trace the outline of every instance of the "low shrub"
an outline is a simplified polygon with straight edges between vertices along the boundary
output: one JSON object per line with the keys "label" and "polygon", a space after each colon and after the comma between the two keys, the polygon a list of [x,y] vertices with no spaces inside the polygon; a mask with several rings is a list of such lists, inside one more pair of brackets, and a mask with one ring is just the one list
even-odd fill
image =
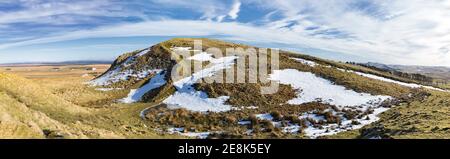
{"label": "low shrub", "polygon": [[282,114],[278,111],[272,111],[270,114],[273,118],[275,121],[281,121],[283,117],[283,115],[280,115]]}

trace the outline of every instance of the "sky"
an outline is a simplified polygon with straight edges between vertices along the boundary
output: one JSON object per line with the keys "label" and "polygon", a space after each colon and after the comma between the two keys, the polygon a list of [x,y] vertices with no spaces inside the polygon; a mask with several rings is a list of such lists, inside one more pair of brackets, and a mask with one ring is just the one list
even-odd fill
{"label": "sky", "polygon": [[450,0],[296,0],[129,0],[0,0],[0,63],[35,62],[49,62],[83,60],[112,60],[122,53],[144,48],[175,37],[206,37],[258,46],[284,49],[340,61],[375,62],[391,64],[438,66],[450,66]]}

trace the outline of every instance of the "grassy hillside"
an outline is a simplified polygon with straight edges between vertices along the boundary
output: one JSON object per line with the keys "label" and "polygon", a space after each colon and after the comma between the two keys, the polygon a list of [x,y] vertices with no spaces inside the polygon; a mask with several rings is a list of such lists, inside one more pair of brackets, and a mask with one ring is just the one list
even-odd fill
{"label": "grassy hillside", "polygon": [[[304,126],[308,121],[319,127],[323,124],[341,124],[341,119],[336,114],[330,113],[330,110],[339,111],[335,106],[317,101],[303,104],[286,104],[289,100],[296,97],[298,90],[289,85],[281,84],[278,94],[260,95],[260,88],[266,85],[259,81],[255,83],[198,83],[193,86],[196,90],[205,92],[209,98],[230,96],[226,103],[236,108],[230,111],[201,113],[182,109],[169,109],[162,101],[177,91],[170,76],[173,67],[177,62],[182,67],[189,63],[180,63],[183,59],[171,57],[171,47],[193,47],[193,38],[176,38],[153,46],[147,50],[138,50],[120,56],[110,67],[109,72],[120,66],[120,71],[134,70],[163,69],[169,71],[166,75],[166,84],[145,94],[142,102],[127,104],[121,103],[117,100],[126,97],[130,89],[135,89],[149,83],[154,74],[150,74],[142,79],[131,76],[126,80],[107,86],[90,87],[84,83],[106,70],[108,66],[94,66],[102,69],[95,71],[86,70],[84,66],[62,66],[56,71],[51,67],[36,67],[0,69],[9,73],[0,73],[0,138],[185,138],[181,136],[167,134],[166,129],[183,126],[185,133],[220,132],[211,134],[210,138],[307,138],[302,129],[295,133],[284,133],[270,121],[256,118],[258,114],[269,114],[281,125],[292,123]],[[359,93],[367,93],[373,95],[387,95],[397,99],[382,103],[383,107],[393,107],[380,115],[380,120],[357,130],[340,133],[326,138],[369,138],[373,137],[394,138],[450,138],[449,93],[422,89],[414,89],[361,76],[345,70],[367,73],[403,82],[418,83],[413,81],[368,68],[332,61],[295,53],[281,51],[280,60],[280,69],[292,69],[304,72],[310,72],[319,77]],[[226,48],[246,48],[250,46],[208,39],[202,39],[204,51],[211,47],[220,48],[224,53]],[[373,111],[359,112],[351,109],[340,112],[347,118],[356,120]],[[318,122],[310,118],[298,119],[300,115],[311,111],[327,120]],[[318,63],[314,67],[297,61],[291,58],[299,58]],[[248,63],[244,66],[234,66],[230,70],[238,67],[253,68]],[[103,88],[121,88],[108,91],[97,90]],[[249,121],[251,124],[241,125],[238,121]],[[145,108],[144,116],[144,120],[140,115]],[[244,59],[247,57],[237,54],[239,58]],[[254,131],[247,135],[249,129]],[[133,58],[131,63],[126,62]]]}
{"label": "grassy hillside", "polygon": [[[2,125],[9,129],[2,129],[4,137],[15,137],[14,133],[19,135],[16,137],[45,137],[54,131],[57,135],[77,138],[86,137],[78,131],[72,129],[64,123],[70,121],[74,122],[77,118],[76,115],[84,115],[88,113],[87,109],[75,105],[60,98],[31,81],[18,76],[0,73],[0,95],[2,119]],[[18,126],[14,129],[13,125]]]}
{"label": "grassy hillside", "polygon": [[[240,107],[247,107],[251,106],[258,107],[258,109],[247,109],[222,113],[211,113],[205,114],[193,112],[181,109],[176,111],[167,109],[165,105],[160,105],[148,111],[146,116],[147,120],[146,123],[157,123],[161,125],[155,128],[183,127],[198,132],[212,130],[229,132],[228,137],[246,138],[246,136],[242,136],[248,129],[244,126],[237,125],[236,121],[243,120],[252,120],[255,114],[261,114],[266,113],[277,114],[283,117],[280,121],[291,121],[292,117],[298,114],[311,111],[324,111],[334,106],[320,103],[312,103],[294,106],[285,104],[288,100],[295,97],[295,90],[287,85],[281,85],[280,90],[277,94],[269,95],[262,95],[258,93],[263,84],[258,82],[254,84],[245,83],[234,84],[212,83],[200,83],[195,85],[195,89],[206,92],[208,96],[214,98],[222,96],[229,96],[228,104]],[[368,78],[353,73],[337,70],[342,69],[371,74],[399,81],[411,83],[418,83],[420,82],[404,78],[395,76],[385,72],[374,70],[369,68],[336,62],[290,52],[281,51],[280,62],[280,69],[294,69],[306,72],[311,72],[318,76],[329,80],[336,84],[361,93],[369,93],[373,95],[388,95],[402,100],[390,104],[396,104],[403,105],[417,100],[408,96],[415,91],[423,92],[426,90],[416,90],[395,84],[385,82]],[[203,50],[204,51],[211,47],[218,48],[223,52],[228,48],[233,48],[240,47],[245,49],[249,46],[208,39],[177,38],[153,46],[150,53],[165,54],[170,54],[172,47],[192,47],[194,40],[202,40]],[[258,127],[272,130],[256,133],[249,138],[263,138],[272,137],[280,138],[304,137],[301,135],[288,135],[280,133],[281,130],[272,127],[265,121],[260,121],[251,125]],[[167,77],[168,83],[159,89],[147,93],[143,100],[150,102],[157,102],[164,99],[175,91],[171,83],[171,79]],[[318,63],[321,66],[312,67],[298,62],[290,58],[300,58]],[[140,61],[138,65],[145,65],[145,60],[142,64]],[[238,55],[241,59],[246,57]],[[250,67],[247,63],[246,70]],[[175,61],[179,63],[181,59]],[[140,86],[134,85],[135,88]],[[234,70],[238,66],[234,66]]]}
{"label": "grassy hillside", "polygon": [[[200,132],[209,130],[230,132],[228,137],[248,138],[242,134],[248,130],[246,126],[237,125],[236,121],[243,120],[252,120],[256,114],[272,113],[284,117],[281,121],[289,122],[295,115],[313,111],[324,111],[334,106],[320,103],[312,103],[300,105],[290,105],[285,102],[295,97],[295,90],[287,85],[281,85],[280,91],[275,94],[269,95],[262,95],[258,93],[264,84],[258,82],[253,84],[249,83],[200,83],[195,85],[196,89],[207,93],[209,97],[216,98],[222,96],[229,96],[228,104],[240,107],[258,107],[258,109],[247,109],[222,113],[212,113],[204,114],[182,110],[173,111],[168,109],[167,110],[163,104],[156,109],[151,109],[147,114],[148,123],[158,123],[162,125],[166,128],[175,127],[183,127]],[[375,95],[388,95],[393,97],[402,98],[407,97],[412,90],[409,88],[394,84],[366,78],[356,74],[348,72],[340,71],[337,68],[369,73],[402,81],[413,82],[404,79],[363,67],[360,67],[293,53],[282,51],[280,57],[280,69],[294,69],[306,72],[311,72],[321,77],[355,91],[369,93]],[[272,129],[269,131],[258,132],[249,138],[263,138],[272,137],[281,138],[304,137],[301,135],[288,135],[281,133],[281,130],[273,127],[265,121],[260,121],[251,126],[266,129]],[[226,48],[234,48],[238,47],[245,48],[249,46],[208,39],[202,39],[203,51],[211,47],[218,48],[224,52]],[[171,47],[192,47],[194,39],[186,39],[174,39],[158,44],[168,54]],[[299,58],[314,61],[322,66],[313,67],[297,62],[290,58]],[[248,62],[244,67],[249,70],[249,66]],[[146,98],[146,100],[155,101],[151,98]],[[247,58],[238,54],[239,58]],[[237,65],[232,69],[237,69]],[[303,121],[296,121],[300,123]]]}
{"label": "grassy hillside", "polygon": [[400,104],[386,112],[380,115],[380,120],[361,129],[342,133],[332,136],[326,138],[370,138],[376,136],[383,138],[406,139],[450,139],[450,116],[448,115],[450,112],[450,94],[441,92],[431,91],[427,97]]}
{"label": "grassy hillside", "polygon": [[[107,93],[95,90],[87,87],[83,84],[86,79],[60,76],[59,77],[41,78],[32,80],[11,74],[0,73],[0,138],[159,138],[163,137],[168,138],[174,138],[169,135],[161,135],[154,131],[147,128],[146,127],[139,116],[141,110],[151,106],[151,104],[137,104],[131,105],[112,104],[116,92]],[[65,99],[84,102],[85,106],[79,106]],[[109,101],[107,103],[95,101],[103,101],[105,100]],[[86,104],[88,103],[98,103],[96,104]]]}

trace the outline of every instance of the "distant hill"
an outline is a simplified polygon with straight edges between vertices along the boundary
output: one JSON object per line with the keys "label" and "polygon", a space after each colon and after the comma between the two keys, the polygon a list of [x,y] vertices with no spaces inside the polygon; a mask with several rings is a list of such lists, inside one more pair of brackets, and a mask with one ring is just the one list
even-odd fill
{"label": "distant hill", "polygon": [[368,62],[369,63],[365,63],[362,65],[374,67],[380,69],[391,71],[392,70],[397,70],[397,69],[389,65],[384,64],[380,63]]}
{"label": "distant hill", "polygon": [[362,65],[370,66],[381,69],[392,71],[392,70],[397,71],[413,74],[419,74],[431,77],[436,79],[447,80],[445,81],[450,81],[450,67],[438,66],[425,66],[405,65],[389,65],[378,63],[368,62],[370,63],[365,63]]}
{"label": "distant hill", "polygon": [[450,81],[450,67],[434,66],[436,67],[430,66],[414,66],[396,65],[391,65],[391,67],[392,67],[403,72],[410,73],[416,73],[421,74],[435,78],[440,79],[444,79]]}

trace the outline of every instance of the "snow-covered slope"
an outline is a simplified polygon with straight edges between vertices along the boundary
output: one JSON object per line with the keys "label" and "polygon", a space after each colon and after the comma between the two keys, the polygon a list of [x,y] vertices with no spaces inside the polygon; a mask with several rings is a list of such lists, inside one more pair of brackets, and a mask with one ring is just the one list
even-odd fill
{"label": "snow-covered slope", "polygon": [[131,69],[126,68],[136,63],[136,59],[148,52],[148,49],[145,49],[127,58],[125,61],[118,65],[114,66],[107,72],[101,76],[91,81],[90,82],[91,85],[96,86],[104,86],[116,83],[120,81],[125,81],[129,79],[130,77],[134,77],[138,79],[142,79],[146,77],[150,74],[157,72],[159,70],[148,69],[150,70],[143,70],[139,71]]}
{"label": "snow-covered slope", "polygon": [[131,103],[140,101],[145,94],[146,93],[152,90],[162,86],[165,84],[166,84],[165,76],[165,72],[163,70],[159,70],[155,76],[151,78],[151,79],[149,82],[138,89],[132,89],[126,98],[121,99],[120,101],[124,103]]}
{"label": "snow-covered slope", "polygon": [[289,58],[292,59],[296,61],[309,66],[314,67],[318,65],[317,63],[313,61],[307,60],[300,58]]}
{"label": "snow-covered slope", "polygon": [[297,97],[288,101],[289,104],[300,104],[318,101],[341,107],[371,106],[375,105],[391,97],[387,96],[380,96],[382,95],[375,96],[365,93],[358,93],[354,91],[349,90],[342,86],[332,84],[332,82],[322,78],[318,77],[311,73],[307,72],[303,72],[293,69],[286,69],[284,70],[276,70],[271,74],[270,79],[273,80],[278,81],[283,84],[291,85],[295,89],[299,90]]}
{"label": "snow-covered slope", "polygon": [[[350,70],[341,69],[330,65],[323,67],[324,61],[309,60],[283,55],[287,61],[293,62],[287,64],[280,60],[284,68],[271,71],[268,80],[280,83],[286,91],[282,95],[288,100],[272,98],[284,98],[277,96],[263,96],[254,91],[243,94],[246,90],[259,91],[260,84],[248,84],[242,87],[238,84],[218,84],[204,83],[200,86],[196,82],[218,75],[220,71],[237,67],[236,61],[240,60],[243,56],[236,55],[223,57],[216,57],[204,50],[193,50],[187,41],[172,40],[144,50],[134,52],[118,59],[108,72],[90,82],[91,86],[99,86],[111,88],[118,88],[117,84],[121,84],[122,88],[130,92],[118,102],[127,103],[157,101],[169,111],[182,110],[208,115],[207,112],[224,113],[233,117],[241,117],[242,114],[234,116],[233,112],[245,112],[245,114],[256,114],[257,120],[270,120],[275,127],[279,127],[285,133],[298,133],[301,129],[305,135],[314,138],[325,135],[330,135],[349,130],[357,129],[379,120],[377,116],[391,107],[382,104],[395,98],[399,95],[382,89],[367,92],[359,88],[358,80],[381,86],[390,86],[385,83],[393,83],[402,86],[402,91],[406,89],[423,87],[436,90],[435,88],[401,82],[373,75]],[[190,63],[194,61],[203,63],[204,67],[188,76],[173,80],[169,75],[180,69],[174,69],[176,64],[181,62]],[[283,123],[270,115],[271,111],[277,111],[281,106],[290,107],[308,107],[308,109],[289,109],[288,113],[283,115],[296,115],[298,119],[308,121],[302,125],[289,120]],[[172,54],[177,51],[189,52],[193,55],[188,58],[184,59],[173,58]],[[239,45],[213,41],[204,45],[211,47],[227,47]],[[353,74],[352,81],[336,84],[332,79],[345,77],[349,72]],[[253,124],[246,118],[239,118],[235,123],[242,126]],[[139,114],[143,119],[151,109],[146,109]],[[322,74],[330,72],[338,74],[326,77]],[[263,105],[258,100],[267,100],[268,105]],[[161,99],[151,100],[156,96]],[[255,130],[248,130],[247,135]],[[251,107],[255,109],[238,109]],[[164,89],[164,93],[158,92]],[[323,114],[329,114],[328,118]],[[330,118],[335,118],[333,122]]]}
{"label": "snow-covered slope", "polygon": [[[319,136],[335,134],[339,132],[360,128],[365,125],[369,124],[378,120],[377,115],[382,112],[388,109],[380,106],[383,101],[391,98],[390,96],[376,95],[372,95],[365,93],[359,93],[349,90],[342,86],[336,85],[327,80],[308,72],[303,72],[293,69],[287,69],[283,70],[275,70],[269,79],[277,81],[283,84],[287,84],[298,90],[297,97],[288,101],[289,104],[296,105],[312,102],[320,102],[337,106],[337,110],[327,110],[331,113],[340,117],[342,121],[341,124],[326,124],[319,128],[311,125],[313,124],[307,124],[308,127],[304,129],[306,135],[314,138]],[[365,113],[369,109],[374,111],[360,119],[353,121],[342,116],[342,109],[349,109],[358,110]],[[306,112],[298,118],[305,119],[309,118],[318,122],[327,120],[323,116],[317,115],[313,112]],[[283,132],[297,132],[301,126],[289,123],[289,126],[283,127]],[[266,114],[264,118],[270,120],[274,119]],[[307,65],[311,62],[306,63],[303,61],[299,61]],[[359,124],[351,124],[356,122]]]}
{"label": "snow-covered slope", "polygon": [[119,57],[111,66],[109,70],[100,76],[93,80],[88,83],[93,86],[106,87],[131,87],[133,84],[159,73],[163,70],[169,69],[171,65],[170,56],[169,54],[165,55],[158,52],[160,50],[155,46],[153,47],[125,54]]}
{"label": "snow-covered slope", "polygon": [[193,56],[188,60],[207,61],[212,62],[212,66],[206,68],[194,73],[190,76],[175,82],[174,85],[177,90],[174,94],[168,97],[163,103],[167,104],[169,108],[174,109],[183,108],[194,111],[198,111],[202,112],[211,111],[215,112],[228,111],[232,108],[230,107],[232,106],[224,104],[229,97],[225,96],[220,97],[216,98],[209,98],[205,92],[195,90],[192,85],[202,78],[209,77],[213,75],[217,72],[231,67],[234,63],[234,61],[237,57],[234,56],[218,58],[218,59],[212,57],[212,55],[205,52],[202,52]]}

